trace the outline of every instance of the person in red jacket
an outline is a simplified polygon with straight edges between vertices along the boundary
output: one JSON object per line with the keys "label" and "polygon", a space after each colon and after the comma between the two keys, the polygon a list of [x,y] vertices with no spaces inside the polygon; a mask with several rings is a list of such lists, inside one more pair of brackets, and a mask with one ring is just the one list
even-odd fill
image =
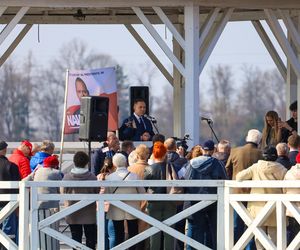
{"label": "person in red jacket", "polygon": [[21,179],[25,178],[26,177],[31,173],[30,162],[28,158],[29,157],[31,156],[32,146],[32,144],[27,140],[23,140],[25,141],[22,141],[19,147],[13,151],[12,155],[9,157],[9,161],[14,163],[18,166]]}

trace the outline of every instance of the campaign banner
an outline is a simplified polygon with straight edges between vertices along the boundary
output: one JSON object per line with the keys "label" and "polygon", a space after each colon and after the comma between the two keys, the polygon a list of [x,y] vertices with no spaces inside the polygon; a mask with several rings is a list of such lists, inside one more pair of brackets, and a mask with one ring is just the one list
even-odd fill
{"label": "campaign banner", "polygon": [[108,127],[109,130],[113,131],[118,129],[117,99],[117,93],[116,74],[114,66],[109,68],[98,69],[82,70],[70,70],[68,76],[68,91],[66,101],[66,112],[64,134],[72,134],[79,133],[80,121],[80,98],[84,96],[103,96],[109,98],[109,104]]}

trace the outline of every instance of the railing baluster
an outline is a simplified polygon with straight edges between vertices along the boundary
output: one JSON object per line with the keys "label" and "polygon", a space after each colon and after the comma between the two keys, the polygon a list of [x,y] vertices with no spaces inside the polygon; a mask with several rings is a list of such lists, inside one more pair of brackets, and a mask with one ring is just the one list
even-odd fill
{"label": "railing baluster", "polygon": [[30,249],[29,232],[29,218],[30,214],[29,205],[29,188],[27,187],[25,182],[19,182],[19,249],[22,250],[28,250]]}

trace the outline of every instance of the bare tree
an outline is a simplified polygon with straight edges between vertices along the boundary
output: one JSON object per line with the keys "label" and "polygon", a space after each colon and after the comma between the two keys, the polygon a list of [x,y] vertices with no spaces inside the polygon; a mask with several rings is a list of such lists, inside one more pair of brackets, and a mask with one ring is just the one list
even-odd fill
{"label": "bare tree", "polygon": [[[89,49],[86,44],[78,39],[76,39],[66,44],[62,47],[58,56],[52,60],[47,68],[41,71],[40,78],[40,87],[38,91],[40,92],[39,101],[43,103],[45,108],[44,112],[40,114],[40,126],[45,135],[56,141],[60,140],[64,98],[65,80],[65,75],[66,69],[77,69],[100,68],[118,65],[109,55],[101,54]],[[126,77],[121,66],[117,66],[117,82],[122,86],[124,86]],[[123,102],[123,94],[120,98],[119,102]],[[77,136],[72,136],[68,139],[73,139]]]}
{"label": "bare tree", "polygon": [[30,109],[32,97],[32,90],[33,86],[32,79],[32,71],[33,67],[32,58],[30,54],[29,54],[25,62],[21,68],[14,65],[17,65],[12,58],[3,65],[0,72],[2,76],[0,79],[0,99],[1,109],[0,113],[2,118],[1,127],[1,138],[8,140],[17,141],[26,138],[30,138],[32,130],[31,131],[29,119],[30,115]]}

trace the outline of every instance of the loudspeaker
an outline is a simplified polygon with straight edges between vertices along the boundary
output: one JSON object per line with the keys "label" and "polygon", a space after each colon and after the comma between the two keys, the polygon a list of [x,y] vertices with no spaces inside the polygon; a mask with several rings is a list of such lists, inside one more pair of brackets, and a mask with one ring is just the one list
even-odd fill
{"label": "loudspeaker", "polygon": [[130,89],[130,114],[132,115],[134,111],[133,109],[134,101],[137,99],[142,99],[145,101],[146,105],[146,114],[149,115],[149,87],[147,86],[131,86]]}
{"label": "loudspeaker", "polygon": [[92,96],[81,97],[80,120],[79,139],[83,141],[96,141],[98,142],[107,140],[108,120],[109,100],[110,99],[106,97]]}

